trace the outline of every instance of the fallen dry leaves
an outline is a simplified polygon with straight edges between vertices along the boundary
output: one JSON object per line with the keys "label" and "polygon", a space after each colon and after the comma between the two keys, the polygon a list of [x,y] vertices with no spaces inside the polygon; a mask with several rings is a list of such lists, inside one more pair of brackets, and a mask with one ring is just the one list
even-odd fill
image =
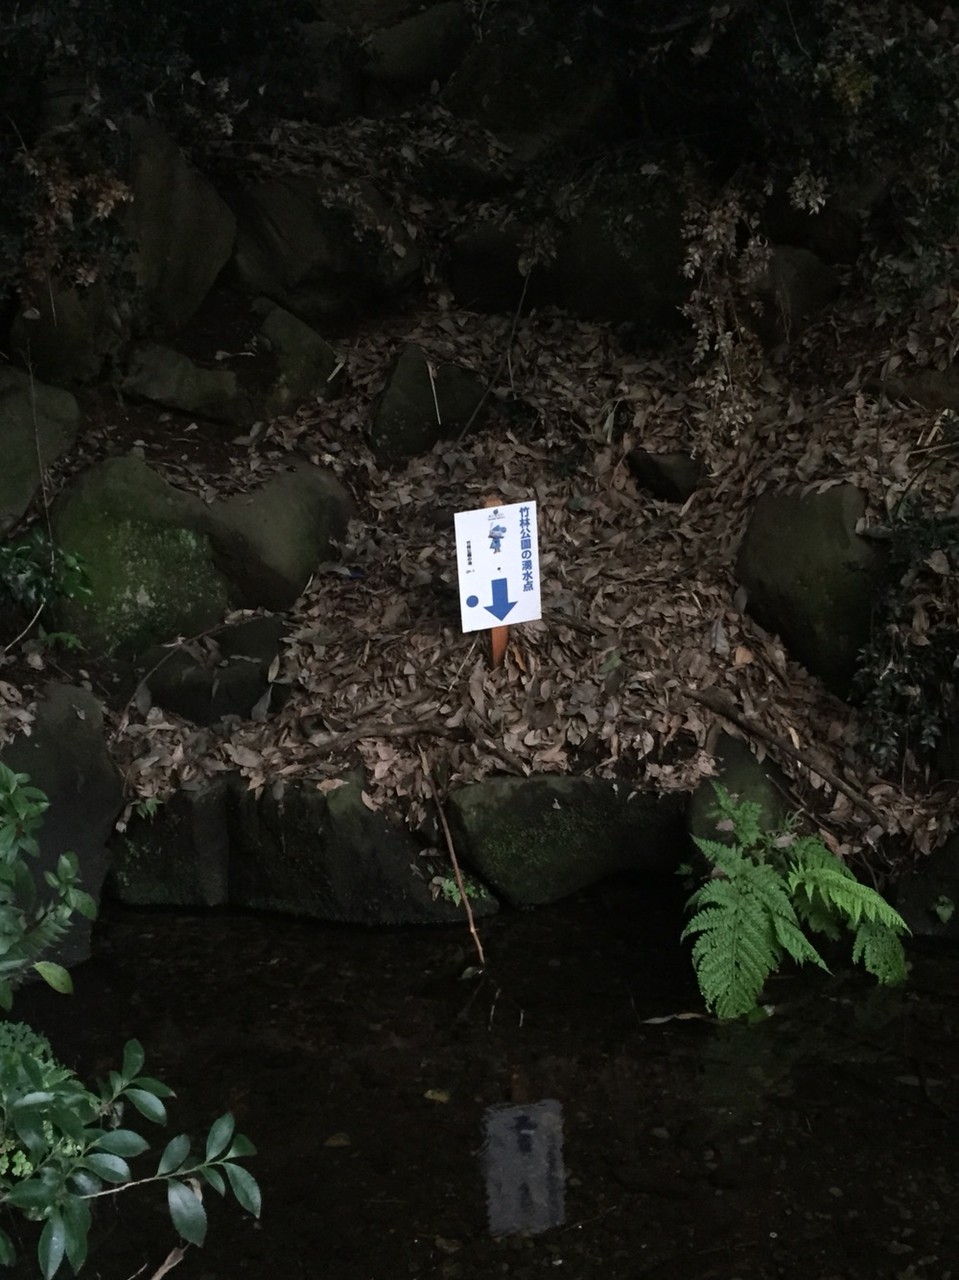
{"label": "fallen dry leaves", "polygon": [[[431,794],[419,749],[442,790],[493,774],[582,771],[661,791],[689,789],[714,770],[710,753],[717,729],[743,731],[683,690],[722,690],[745,722],[763,727],[751,742],[760,755],[771,753],[793,781],[795,802],[812,813],[841,853],[871,849],[928,852],[953,828],[956,797],[906,791],[872,774],[857,748],[855,715],[789,659],[777,637],[760,629],[738,606],[731,565],[754,498],[770,486],[820,489],[850,480],[868,493],[870,521],[880,523],[906,489],[934,414],[869,398],[848,371],[854,357],[822,354],[822,331],[766,378],[760,411],[734,447],[709,439],[709,478],[681,509],[638,491],[624,459],[632,447],[664,452],[702,444],[705,406],[697,402],[682,357],[645,359],[623,348],[611,329],[548,312],[519,321],[506,365],[500,360],[512,323],[453,310],[441,294],[426,309],[355,339],[348,354],[349,389],[342,399],[271,423],[236,466],[229,484],[253,483],[296,455],[332,468],[355,493],[358,513],[336,563],[321,567],[292,612],[291,633],[277,678],[290,686],[284,710],[267,720],[200,729],[159,710],[128,708],[112,743],[134,800],[166,794],[234,769],[257,791],[301,777],[326,787],[353,767],[363,767],[367,804],[403,812],[414,826],[427,816]],[[460,633],[451,514],[480,505],[491,491],[507,502],[534,497],[539,504],[543,621],[512,628],[505,666],[491,670],[482,635]],[[363,441],[372,405],[393,354],[407,341],[419,342],[431,359],[457,361],[487,376],[503,365],[484,429],[391,472],[380,470]],[[869,798],[868,812],[803,763],[771,746],[778,738]],[[923,476],[923,493],[949,505],[949,476],[930,467]]]}

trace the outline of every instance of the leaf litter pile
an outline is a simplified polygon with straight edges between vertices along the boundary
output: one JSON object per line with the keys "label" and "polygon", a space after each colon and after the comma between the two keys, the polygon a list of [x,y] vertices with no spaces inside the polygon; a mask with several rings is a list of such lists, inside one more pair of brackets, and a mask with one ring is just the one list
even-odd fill
{"label": "leaf litter pile", "polygon": [[[790,660],[781,643],[742,611],[732,566],[755,497],[768,487],[822,488],[849,481],[867,491],[870,523],[881,523],[911,481],[915,459],[935,438],[935,414],[865,395],[863,368],[875,369],[875,333],[865,335],[858,373],[855,344],[845,335],[842,354],[822,355],[831,333],[814,331],[763,381],[755,414],[734,440],[721,440],[682,353],[650,360],[630,351],[611,328],[546,312],[511,321],[455,311],[441,295],[428,309],[351,340],[346,395],[270,423],[216,484],[246,487],[303,456],[334,471],[353,494],[357,512],[336,561],[320,568],[291,613],[291,637],[270,676],[290,689],[282,712],[202,729],[135,698],[113,721],[113,750],[125,775],[131,805],[236,769],[254,790],[306,783],[328,789],[362,768],[365,803],[421,824],[435,794],[493,774],[583,773],[616,779],[632,789],[689,790],[716,771],[711,752],[720,729],[746,738],[760,758],[769,753],[791,778],[794,803],[811,814],[836,851],[891,862],[934,848],[951,831],[954,795],[909,791],[874,773],[858,747],[855,713]],[[490,498],[538,503],[543,620],[511,628],[505,664],[491,668],[485,634],[460,632],[452,513],[481,506]],[[399,469],[379,469],[364,437],[392,356],[405,342],[417,342],[435,364],[453,360],[485,376],[490,390],[482,415],[461,440],[451,438]],[[707,477],[684,506],[658,501],[635,485],[627,455],[637,446],[652,452],[699,450],[707,464]],[[948,473],[929,468],[922,474],[922,494],[939,507],[951,502]],[[211,476],[167,467],[170,480],[209,490]]]}

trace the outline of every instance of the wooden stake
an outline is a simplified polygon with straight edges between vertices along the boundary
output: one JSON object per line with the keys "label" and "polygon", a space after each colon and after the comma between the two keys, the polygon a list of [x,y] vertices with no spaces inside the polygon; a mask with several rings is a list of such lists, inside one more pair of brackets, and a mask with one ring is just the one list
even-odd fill
{"label": "wooden stake", "polygon": [[[507,649],[509,628],[505,625],[491,627],[489,632],[490,640],[490,662],[494,668],[503,665]],[[501,505],[501,499],[495,495],[485,498],[484,507],[489,508]]]}

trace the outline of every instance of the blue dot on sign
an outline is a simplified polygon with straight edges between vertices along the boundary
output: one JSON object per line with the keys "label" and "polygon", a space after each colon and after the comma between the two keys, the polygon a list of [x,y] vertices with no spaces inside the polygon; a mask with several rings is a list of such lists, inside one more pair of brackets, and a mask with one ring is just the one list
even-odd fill
{"label": "blue dot on sign", "polygon": [[468,607],[476,607],[479,602],[479,598],[475,595],[471,595],[466,598],[466,603]]}

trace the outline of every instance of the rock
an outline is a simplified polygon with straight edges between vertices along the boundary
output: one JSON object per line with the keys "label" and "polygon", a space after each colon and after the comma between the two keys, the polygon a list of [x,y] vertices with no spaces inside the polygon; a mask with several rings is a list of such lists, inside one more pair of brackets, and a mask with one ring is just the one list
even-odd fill
{"label": "rock", "polygon": [[883,383],[874,384],[875,391],[895,400],[911,400],[932,411],[959,410],[959,370],[951,365],[942,370],[925,369],[913,374],[900,377],[890,377]]}
{"label": "rock", "polygon": [[[2,750],[2,761],[9,769],[28,774],[32,785],[43,790],[50,804],[38,834],[39,859],[29,861],[41,884],[44,872],[54,870],[59,856],[67,852],[75,853],[79,861],[82,887],[98,901],[107,865],[105,845],[123,802],[122,783],[104,742],[102,706],[88,690],[66,685],[51,686],[38,703],[32,735],[19,737]],[[45,957],[68,965],[89,959],[91,922],[75,915],[69,931],[53,955]]]}
{"label": "rock", "polygon": [[[764,831],[780,830],[791,812],[786,798],[789,794],[787,778],[769,757],[761,763],[743,740],[721,732],[713,753],[719,767],[718,782],[736,799],[758,804],[761,809],[759,824]],[[717,802],[713,782],[705,779],[693,793],[688,804],[686,822],[690,837],[730,843],[730,834],[720,830],[714,814]]]}
{"label": "rock", "polygon": [[335,23],[326,21],[313,21],[300,24],[303,45],[300,56],[311,66],[311,75],[303,90],[303,100],[294,118],[304,118],[324,125],[350,119],[363,114],[363,82],[362,69],[366,58],[353,36]]}
{"label": "rock", "polygon": [[[238,796],[230,877],[232,905],[273,910],[321,920],[362,925],[447,923],[463,921],[463,909],[441,895],[434,900],[425,874],[418,873],[420,848],[413,837],[364,804],[362,783],[355,779],[324,794],[308,783],[289,788],[280,801],[265,793],[258,802],[249,790]],[[475,915],[487,915],[496,910],[496,902],[486,895],[472,903]]]}
{"label": "rock", "polygon": [[49,293],[39,298],[33,312],[21,310],[13,322],[10,340],[12,347],[33,370],[36,376],[63,386],[74,386],[94,382],[102,372],[107,357],[118,353],[125,338],[129,317],[123,319],[128,309],[118,307],[102,278],[85,288],[71,288],[51,279]]}
{"label": "rock", "polygon": [[73,447],[79,426],[79,409],[75,398],[68,392],[31,380],[28,374],[8,366],[0,366],[0,535],[12,527],[27,510],[40,490],[41,482],[40,467],[47,469]]}
{"label": "rock", "polygon": [[828,306],[839,295],[840,283],[838,273],[809,250],[787,245],[773,246],[769,273],[758,294],[764,309],[758,323],[761,338],[770,345],[795,340],[801,333],[807,321]]}
{"label": "rock", "polygon": [[915,869],[902,877],[897,886],[894,899],[896,908],[903,917],[915,937],[933,938],[959,942],[959,836],[953,836],[942,848],[916,864]]}
{"label": "rock", "polygon": [[179,635],[192,636],[216,624],[228,609],[227,583],[214,566],[211,547],[203,530],[208,518],[202,501],[171,486],[134,455],[110,459],[89,469],[70,484],[53,507],[52,518],[55,537],[64,550],[83,556],[92,592],[91,597],[64,601],[56,605],[60,628],[74,632],[93,651],[135,653]]}
{"label": "rock", "polygon": [[152,815],[133,813],[125,832],[116,832],[110,842],[110,871],[107,888],[113,898],[129,906],[215,907],[227,904],[229,883],[228,778],[221,777],[196,789],[180,789]]}
{"label": "rock", "polygon": [[629,798],[619,785],[595,779],[560,775],[541,775],[525,779],[493,777],[457,790],[449,797],[448,812],[455,846],[490,886],[513,906],[535,906],[557,901],[618,871],[664,872],[677,868],[683,844],[679,805],[641,793]]}
{"label": "rock", "polygon": [[[523,293],[523,279],[519,265],[526,231],[519,223],[511,223],[504,227],[493,225],[478,226],[457,237],[451,245],[450,282],[457,304],[463,308],[483,313],[515,313]],[[541,266],[533,266],[523,303],[524,313],[532,308],[554,303],[556,299],[549,286],[549,278]]]}
{"label": "rock", "polygon": [[144,679],[153,703],[200,725],[213,724],[228,716],[248,720],[256,709],[261,718],[282,707],[287,691],[286,685],[274,686],[268,673],[281,651],[281,643],[288,627],[282,618],[262,617],[221,629],[202,646],[189,645],[173,649],[162,647],[146,652],[140,664],[146,673]]}
{"label": "rock", "polygon": [[474,119],[509,142],[518,156],[532,159],[555,141],[585,134],[602,135],[617,127],[617,117],[621,121],[621,84],[609,60],[596,61],[585,57],[570,58],[560,42],[543,33],[534,23],[495,34],[473,44],[442,94],[444,105],[457,116]]}
{"label": "rock", "polygon": [[[38,299],[33,320],[22,310],[14,322],[11,343],[29,361],[37,376],[68,386],[96,381],[108,359],[116,356],[130,336],[135,309],[139,308],[138,323],[174,331],[192,317],[230,256],[235,236],[235,218],[207,179],[191,168],[177,145],[155,121],[134,118],[129,122],[130,160],[127,178],[133,196],[125,222],[132,250],[130,264],[139,290],[136,299],[117,286],[107,284],[104,273],[89,287],[77,289],[52,279],[48,296]],[[108,251],[120,255],[122,247]]]}
{"label": "rock", "polygon": [[587,208],[559,240],[555,260],[549,272],[550,288],[560,305],[582,318],[632,324],[649,337],[675,332],[682,322],[680,309],[688,293],[688,285],[681,273],[684,253],[681,207],[658,189],[630,183]]}
{"label": "rock", "polygon": [[704,475],[704,468],[701,461],[681,452],[662,454],[655,454],[639,448],[629,451],[627,462],[638,485],[647,490],[656,498],[666,502],[684,503],[698,487]]}
{"label": "rock", "polygon": [[233,585],[234,601],[240,607],[283,611],[293,604],[320,563],[331,558],[332,541],[344,533],[353,508],[347,493],[332,473],[303,461],[292,470],[277,473],[262,488],[218,501],[210,508],[209,532],[216,550],[217,563]]}
{"label": "rock", "polygon": [[133,193],[131,228],[136,247],[134,260],[136,277],[150,312],[168,331],[175,331],[193,316],[232,254],[236,230],[235,217],[208,180],[189,165],[177,145],[154,120],[132,119],[128,127],[131,146],[130,184]]}
{"label": "rock", "polygon": [[846,696],[856,666],[858,652],[869,639],[871,611],[885,562],[877,546],[856,534],[857,522],[865,510],[865,495],[852,485],[840,485],[820,493],[804,495],[795,492],[767,491],[756,501],[740,549],[736,566],[737,579],[748,590],[748,611],[764,627],[779,634],[794,657],[836,694]]}
{"label": "rock", "polygon": [[413,344],[408,344],[394,362],[386,385],[375,406],[371,428],[371,446],[381,463],[389,464],[429,451],[438,440],[459,435],[483,400],[484,388],[481,379],[469,370],[453,364],[439,364],[430,375],[430,365],[423,351]]}
{"label": "rock", "polygon": [[359,179],[350,193],[298,174],[259,183],[241,197],[235,266],[250,291],[265,295],[308,323],[357,314],[367,302],[396,296],[420,277],[422,261],[419,249],[371,183]]}
{"label": "rock", "polygon": [[337,393],[341,378],[335,377],[337,370],[342,370],[343,361],[334,348],[315,330],[281,307],[272,306],[266,314],[260,332],[269,344],[277,360],[279,371],[278,379],[268,395],[266,409],[270,416],[288,413],[301,402],[308,399],[329,400]]}
{"label": "rock", "polygon": [[443,85],[460,63],[473,38],[469,16],[459,0],[451,0],[447,3],[435,4],[375,33],[368,41],[366,46],[369,59],[367,74],[370,80],[391,90],[404,92],[429,91],[433,82]]}
{"label": "rock", "polygon": [[157,344],[141,344],[132,351],[127,372],[120,385],[125,394],[199,417],[220,421],[237,422],[243,418],[236,373],[225,369],[203,369],[183,354]]}

